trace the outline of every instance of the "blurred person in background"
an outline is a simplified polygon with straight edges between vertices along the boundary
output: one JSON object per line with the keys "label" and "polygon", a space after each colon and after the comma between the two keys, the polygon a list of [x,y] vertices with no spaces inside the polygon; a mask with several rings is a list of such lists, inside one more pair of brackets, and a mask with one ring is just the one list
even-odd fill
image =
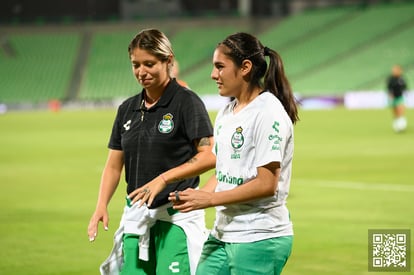
{"label": "blurred person in background", "polygon": [[387,89],[390,101],[390,105],[393,110],[393,124],[392,124],[394,131],[399,132],[404,131],[407,126],[407,120],[405,116],[405,111],[404,94],[407,89],[407,84],[403,77],[403,71],[400,65],[394,65],[391,70],[391,74],[387,80]]}
{"label": "blurred person in background", "polygon": [[[291,253],[293,238],[293,228],[286,202],[290,187],[294,142],[293,126],[298,119],[297,105],[288,80],[285,74],[282,60],[277,52],[264,46],[256,37],[246,33],[237,33],[229,36],[218,45],[213,56],[213,69],[210,77],[217,83],[220,96],[236,98],[218,112],[215,124],[214,133],[216,161],[216,174],[200,190],[190,189],[170,194],[169,198],[174,204],[174,209],[185,213],[210,207],[216,207],[216,216],[214,226],[204,247],[197,269],[198,275],[215,274],[261,274],[265,275],[281,273]],[[266,58],[270,59],[268,66]]]}
{"label": "blurred person in background", "polygon": [[88,231],[89,240],[94,241],[97,236],[99,222],[103,222],[103,226],[107,231],[109,218],[107,207],[118,185],[124,167],[127,193],[127,204],[114,238],[114,247],[110,255],[100,267],[101,274],[194,274],[204,241],[207,237],[205,222],[204,210],[192,213],[181,213],[173,209],[168,197],[169,192],[199,187],[199,174],[214,167],[215,157],[212,151],[213,137],[213,128],[206,109],[202,101],[194,92],[179,85],[175,79],[170,76],[174,60],[174,55],[169,39],[157,29],[145,29],[138,33],[129,44],[128,51],[132,66],[132,71],[138,82],[143,88],[141,92],[125,100],[119,107],[113,126],[109,142],[109,154],[102,174],[96,208],[90,220]]}
{"label": "blurred person in background", "polygon": [[184,87],[189,88],[189,87],[188,83],[183,80],[179,77],[180,71],[179,64],[177,60],[175,59],[173,64],[171,76],[176,79],[177,83]]}

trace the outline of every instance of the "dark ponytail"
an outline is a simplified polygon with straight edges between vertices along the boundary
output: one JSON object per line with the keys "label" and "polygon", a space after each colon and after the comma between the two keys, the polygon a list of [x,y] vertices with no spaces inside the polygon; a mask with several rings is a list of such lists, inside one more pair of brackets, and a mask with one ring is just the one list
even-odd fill
{"label": "dark ponytail", "polygon": [[[249,81],[249,84],[251,88],[258,86],[268,90],[276,96],[280,100],[292,122],[295,123],[299,120],[297,107],[297,103],[288,80],[285,74],[282,60],[279,54],[273,50],[263,46],[261,42],[255,37],[247,33],[240,32],[229,36],[219,44],[227,47],[228,51],[223,52],[232,59],[235,64],[240,67],[244,59],[247,59],[251,61],[253,65]],[[268,67],[265,56],[269,56],[270,63]],[[262,85],[262,80],[264,77],[264,82]]]}
{"label": "dark ponytail", "polygon": [[279,54],[275,51],[266,47],[264,49],[265,54],[269,56],[269,60],[270,60],[268,69],[265,74],[264,79],[264,88],[270,90],[281,102],[293,123],[295,123],[299,120],[297,107],[297,103],[293,93],[289,82],[285,74],[284,69],[283,62]]}

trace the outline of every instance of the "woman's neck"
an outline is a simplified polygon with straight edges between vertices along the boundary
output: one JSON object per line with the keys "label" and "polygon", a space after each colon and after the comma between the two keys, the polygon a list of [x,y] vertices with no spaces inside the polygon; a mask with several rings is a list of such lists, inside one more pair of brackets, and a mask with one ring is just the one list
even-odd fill
{"label": "woman's neck", "polygon": [[255,88],[250,92],[241,93],[237,98],[236,96],[236,104],[233,109],[233,112],[236,113],[240,111],[256,98],[259,94],[260,94],[261,90],[258,86],[258,88]]}
{"label": "woman's neck", "polygon": [[169,80],[162,85],[156,88],[152,89],[146,89],[145,92],[144,98],[146,107],[149,108],[155,105],[159,100],[164,93],[165,90],[169,82]]}
{"label": "woman's neck", "polygon": [[160,98],[162,96],[163,92],[155,93],[150,93],[147,89],[144,97],[146,104],[155,104]]}
{"label": "woman's neck", "polygon": [[153,97],[149,97],[147,94],[144,98],[145,104],[145,106],[147,109],[152,107],[153,106],[158,102],[161,97],[161,95],[157,98]]}

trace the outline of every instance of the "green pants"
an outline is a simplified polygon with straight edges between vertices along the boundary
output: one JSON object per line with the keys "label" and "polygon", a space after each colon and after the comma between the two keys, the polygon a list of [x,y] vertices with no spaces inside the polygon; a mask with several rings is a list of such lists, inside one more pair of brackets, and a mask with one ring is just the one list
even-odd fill
{"label": "green pants", "polygon": [[149,261],[143,261],[138,259],[139,251],[138,242],[139,244],[139,236],[131,234],[125,234],[123,240],[124,264],[121,271],[121,275],[139,275],[143,274],[148,275],[152,274],[157,275],[180,274],[190,274],[190,267],[188,254],[186,237],[185,233],[180,227],[168,222],[162,221],[157,221],[155,225],[151,228],[150,235]]}
{"label": "green pants", "polygon": [[210,235],[204,245],[201,257],[196,272],[197,275],[205,275],[209,274],[220,275],[256,275],[260,274],[267,275],[277,275],[281,274],[282,270],[286,263],[291,253],[293,238],[292,236],[280,237],[274,238],[248,243],[225,243],[218,240]]}

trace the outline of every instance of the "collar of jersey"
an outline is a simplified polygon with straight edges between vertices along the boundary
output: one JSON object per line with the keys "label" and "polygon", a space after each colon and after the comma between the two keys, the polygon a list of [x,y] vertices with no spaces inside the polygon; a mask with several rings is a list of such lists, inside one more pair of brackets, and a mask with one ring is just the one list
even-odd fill
{"label": "collar of jersey", "polygon": [[[176,81],[176,79],[171,79],[167,85],[167,86],[163,94],[160,99],[151,109],[155,109],[162,106],[166,106],[170,102],[173,97],[175,92],[176,92],[179,85]],[[143,88],[141,92],[137,97],[138,101],[133,105],[138,107],[133,111],[149,110],[142,104],[141,104],[144,99],[144,95],[145,91]]]}

